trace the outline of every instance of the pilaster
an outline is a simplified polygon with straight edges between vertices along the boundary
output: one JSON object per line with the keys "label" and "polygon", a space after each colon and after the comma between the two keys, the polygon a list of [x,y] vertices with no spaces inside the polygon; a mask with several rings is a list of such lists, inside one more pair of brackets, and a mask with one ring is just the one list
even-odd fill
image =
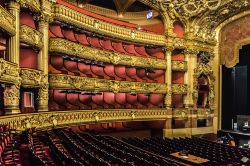
{"label": "pilaster", "polygon": [[167,91],[164,103],[165,103],[166,108],[168,108],[168,109],[172,107],[172,85],[171,87],[172,81],[172,63],[171,65],[172,60],[171,57],[172,53],[172,49],[170,48],[166,48],[165,51],[165,59],[167,62],[167,68],[165,74],[165,82],[167,87]]}

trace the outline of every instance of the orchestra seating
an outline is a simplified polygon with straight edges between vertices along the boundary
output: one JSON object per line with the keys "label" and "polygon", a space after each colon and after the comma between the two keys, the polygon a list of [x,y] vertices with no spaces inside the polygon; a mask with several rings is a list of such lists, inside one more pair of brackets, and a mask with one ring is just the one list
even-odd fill
{"label": "orchestra seating", "polygon": [[[6,126],[1,126],[1,163],[4,165],[23,165],[27,166],[34,165],[43,165],[50,166],[59,165],[68,166],[72,165],[77,166],[88,165],[92,166],[96,165],[105,166],[116,166],[124,165],[128,166],[147,165],[152,165],[156,166],[165,165],[177,166],[188,165],[202,165],[206,166],[227,165],[242,165],[242,157],[250,158],[250,150],[241,148],[233,147],[223,144],[216,143],[202,138],[193,137],[193,138],[177,138],[172,139],[155,137],[149,138],[123,138],[120,140],[109,135],[93,134],[80,131],[74,131],[71,129],[55,129],[44,131],[35,131],[33,128],[20,134],[12,134],[12,131]],[[186,159],[177,157],[171,154],[181,152],[182,151],[186,151],[191,155],[199,157],[208,161],[201,164],[193,163]],[[27,151],[22,150],[26,143]],[[28,162],[24,160],[29,160]]]}

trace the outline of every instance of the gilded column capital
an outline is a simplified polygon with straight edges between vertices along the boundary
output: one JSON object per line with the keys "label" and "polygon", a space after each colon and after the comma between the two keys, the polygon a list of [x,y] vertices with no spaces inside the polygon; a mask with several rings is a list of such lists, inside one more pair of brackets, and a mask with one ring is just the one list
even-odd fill
{"label": "gilded column capital", "polygon": [[20,8],[21,0],[12,0],[11,2],[10,0],[8,6],[10,10],[18,10],[19,12]]}
{"label": "gilded column capital", "polygon": [[189,56],[193,56],[191,55],[196,56],[197,56],[199,52],[199,50],[190,48],[186,48],[188,49],[184,49],[184,54]]}

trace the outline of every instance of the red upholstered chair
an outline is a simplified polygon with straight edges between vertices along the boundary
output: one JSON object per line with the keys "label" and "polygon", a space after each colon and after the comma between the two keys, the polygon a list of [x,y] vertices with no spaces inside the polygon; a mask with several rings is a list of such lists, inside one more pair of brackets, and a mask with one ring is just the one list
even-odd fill
{"label": "red upholstered chair", "polygon": [[113,49],[112,44],[110,40],[106,39],[107,40],[100,40],[100,45],[101,45],[103,49],[110,51],[114,51],[114,47]]}
{"label": "red upholstered chair", "polygon": [[127,79],[126,68],[125,66],[124,66],[119,65],[115,66],[115,72],[116,76],[117,76],[122,80],[126,80]]}
{"label": "red upholstered chair", "polygon": [[91,70],[91,65],[90,64],[80,63],[80,62],[77,64],[78,68],[78,69],[84,77],[84,75],[88,77],[93,77],[97,78],[98,76],[95,75]]}
{"label": "red upholstered chair", "polygon": [[136,52],[134,44],[123,44],[124,49],[127,53],[142,57],[144,56],[142,55],[140,55],[140,54]]}
{"label": "red upholstered chair", "polygon": [[95,95],[92,95],[92,100],[94,104],[92,105],[92,109],[98,109],[107,108],[108,106],[108,105],[104,103],[103,93]]}
{"label": "red upholstered chair", "polygon": [[146,51],[144,46],[143,45],[141,46],[135,46],[135,51],[139,54],[145,57],[150,57],[150,55],[148,55]]}
{"label": "red upholstered chair", "polygon": [[[135,108],[137,107],[137,94],[134,94],[126,93],[126,100],[128,104],[131,104],[129,105],[126,105],[126,108]],[[131,105],[131,107],[129,106]]]}
{"label": "red upholstered chair", "polygon": [[154,73],[148,73],[147,76],[149,79],[157,81],[159,83],[164,83],[165,77],[165,70],[160,69],[156,69],[155,68]]}
{"label": "red upholstered chair", "polygon": [[54,55],[50,55],[50,63],[52,67],[59,71],[61,71],[61,73],[70,74],[70,75],[74,75],[75,74],[71,72],[66,69],[65,66],[63,57],[61,55],[53,54]]}
{"label": "red upholstered chair", "polygon": [[146,52],[151,56],[159,59],[164,59],[165,57],[164,51],[160,48],[146,48]]}
{"label": "red upholstered chair", "polygon": [[109,79],[110,77],[106,75],[106,73],[104,71],[104,67],[95,65],[90,65],[91,72],[93,73],[100,78],[104,79],[103,78]]}
{"label": "red upholstered chair", "polygon": [[112,79],[119,80],[123,80],[123,79],[116,75],[115,68],[116,67],[112,64],[106,64],[104,68],[104,70],[105,74],[109,76],[111,80]]}
{"label": "red upholstered chair", "polygon": [[20,15],[20,24],[22,25],[26,25],[34,29],[36,29],[35,23],[33,17],[31,13],[25,12],[21,12]]}
{"label": "red upholstered chair", "polygon": [[91,46],[97,48],[101,48],[102,50],[102,46],[101,46],[98,38],[96,37],[87,37],[87,39]]}
{"label": "red upholstered chair", "polygon": [[91,105],[92,101],[92,99],[91,95],[85,95],[79,94],[79,100],[81,104],[81,109],[90,109],[88,110],[92,109]]}
{"label": "red upholstered chair", "polygon": [[86,34],[82,33],[75,33],[75,39],[81,44],[87,46],[91,45],[90,44],[87,39],[87,38]]}
{"label": "red upholstered chair", "polygon": [[78,62],[70,59],[69,57],[68,59],[64,59],[64,65],[67,70],[73,73],[75,73],[73,74],[78,76],[82,74],[81,73],[78,68]]}
{"label": "red upholstered chair", "polygon": [[155,106],[158,107],[162,107],[164,103],[164,97],[166,97],[162,94],[150,94],[149,98],[149,102]]}
{"label": "red upholstered chair", "polygon": [[138,77],[147,82],[155,82],[155,81],[150,79],[147,77],[147,73],[146,69],[142,68],[138,69],[136,71]]}
{"label": "red upholstered chair", "polygon": [[49,103],[51,107],[50,109],[53,110],[66,110],[66,107],[59,102],[64,101],[65,101],[64,96],[65,98],[64,93],[61,97],[61,93],[60,95],[58,90],[50,90],[49,93],[50,99],[51,99]]}
{"label": "red upholstered chair", "polygon": [[114,50],[120,53],[126,54],[128,53],[124,50],[122,42],[112,42],[112,47],[113,45]]}
{"label": "red upholstered chair", "polygon": [[81,105],[82,107],[82,105],[79,100],[78,94],[76,93],[67,93],[66,98],[68,103],[74,106],[75,109],[78,110],[82,108]]}
{"label": "red upholstered chair", "polygon": [[51,25],[50,25],[49,29],[51,33],[55,36],[59,38],[64,38],[64,34],[63,36],[60,24],[53,24]]}
{"label": "red upholstered chair", "polygon": [[137,81],[142,82],[143,80],[137,76],[137,69],[134,67],[126,67],[126,74],[128,77],[127,76],[127,81]]}
{"label": "red upholstered chair", "polygon": [[116,94],[115,95],[115,102],[121,106],[121,108],[125,108],[127,103],[126,100],[126,93],[118,93]]}
{"label": "red upholstered chair", "polygon": [[110,106],[112,106],[108,108],[120,108],[120,106],[117,102],[116,104],[115,98],[115,94],[111,92],[103,92],[104,96],[104,102]]}
{"label": "red upholstered chair", "polygon": [[76,38],[75,40],[75,35],[72,29],[64,28],[62,30],[62,34],[65,36],[63,37],[70,41],[75,42],[77,42]]}

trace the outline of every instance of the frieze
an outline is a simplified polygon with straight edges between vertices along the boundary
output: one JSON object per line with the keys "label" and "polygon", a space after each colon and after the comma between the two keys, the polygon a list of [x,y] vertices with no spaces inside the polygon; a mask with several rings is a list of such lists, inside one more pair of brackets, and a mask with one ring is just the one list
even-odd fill
{"label": "frieze", "polygon": [[38,87],[40,86],[43,75],[43,72],[39,70],[32,69],[26,68],[21,68],[20,75],[20,76],[22,79],[22,86],[26,87],[26,86],[30,87],[30,86],[34,87]]}
{"label": "frieze", "polygon": [[20,70],[17,65],[18,64],[16,64],[6,61],[2,58],[0,58],[0,81],[3,82],[14,84],[20,84],[19,70]]}
{"label": "frieze", "polygon": [[0,5],[0,13],[1,17],[0,22],[0,27],[12,35],[15,35],[16,31],[15,33],[15,17],[4,8]]}
{"label": "frieze", "polygon": [[51,52],[55,52],[75,56],[92,60],[110,63],[117,65],[117,64],[141,67],[151,67],[161,69],[166,69],[167,63],[167,61],[165,60],[153,58],[145,58],[129,55],[112,52],[102,50],[89,47],[78,44],[64,39],[56,38],[52,38],[50,39],[49,50]]}
{"label": "frieze", "polygon": [[87,90],[104,91],[108,91],[116,93],[120,92],[124,92],[145,93],[157,93],[166,94],[167,90],[167,88],[166,84],[154,83],[131,82],[125,81],[120,81],[101,79],[91,78],[85,77],[73,76],[61,74],[50,74],[49,77],[49,83],[51,88],[56,89],[70,89]]}
{"label": "frieze", "polygon": [[59,126],[59,127],[80,124],[108,122],[119,121],[141,121],[160,120],[164,120],[171,117],[169,112],[165,109],[134,109],[126,110],[128,109],[111,110],[105,109],[107,110],[89,110],[79,111],[81,110],[70,111],[46,112],[34,113],[14,115],[10,116],[6,116],[0,117],[0,123],[9,125],[10,129],[15,129],[19,131],[22,131],[28,128],[34,127],[39,128],[45,128]]}
{"label": "frieze", "polygon": [[172,89],[171,89],[173,94],[180,94],[184,95],[187,94],[188,89],[187,84],[172,84]]}
{"label": "frieze", "polygon": [[40,32],[26,25],[21,25],[20,28],[20,41],[30,45],[33,46],[40,48],[43,46],[43,34]]}
{"label": "frieze", "polygon": [[187,62],[183,61],[172,61],[171,66],[172,64],[172,71],[185,71],[183,72],[187,71],[188,66],[187,68]]}

